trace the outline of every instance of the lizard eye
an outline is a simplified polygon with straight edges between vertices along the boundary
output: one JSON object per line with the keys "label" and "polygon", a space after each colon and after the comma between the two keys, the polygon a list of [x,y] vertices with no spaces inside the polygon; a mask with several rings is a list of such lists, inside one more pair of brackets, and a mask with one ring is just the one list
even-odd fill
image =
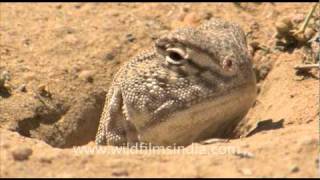
{"label": "lizard eye", "polygon": [[183,59],[184,61],[187,57],[186,52],[181,49],[177,48],[168,48],[167,50],[166,61],[171,64],[179,65],[183,63]]}

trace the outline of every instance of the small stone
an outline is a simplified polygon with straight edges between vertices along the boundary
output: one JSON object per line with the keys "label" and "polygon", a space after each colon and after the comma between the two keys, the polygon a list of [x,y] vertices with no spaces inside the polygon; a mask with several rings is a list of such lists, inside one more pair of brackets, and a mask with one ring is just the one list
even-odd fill
{"label": "small stone", "polygon": [[18,59],[17,62],[19,63],[23,63],[24,61],[24,59]]}
{"label": "small stone", "polygon": [[8,71],[3,71],[0,76],[0,81],[4,81],[3,82],[11,80],[10,79],[10,75]]}
{"label": "small stone", "polygon": [[293,25],[290,17],[285,17],[281,19],[281,23],[282,22],[287,25],[291,28],[293,27]]}
{"label": "small stone", "polygon": [[293,79],[296,81],[301,81],[305,79],[304,76],[295,76]]}
{"label": "small stone", "polygon": [[190,7],[189,6],[185,6],[182,8],[183,12],[189,12],[190,11]]}
{"label": "small stone", "polygon": [[74,6],[76,9],[80,9],[82,6],[82,4],[78,4]]}
{"label": "small stone", "polygon": [[259,30],[259,26],[260,27],[258,23],[255,21],[254,22],[250,24],[250,29],[254,31],[255,31]]}
{"label": "small stone", "polygon": [[23,76],[24,80],[28,82],[31,81],[35,80],[36,78],[37,80],[36,75],[34,72],[27,72],[29,73],[25,73]]}
{"label": "small stone", "polygon": [[252,43],[251,41],[249,45],[252,47],[253,53],[254,55],[254,52],[260,48],[259,45],[260,47],[260,43],[256,41],[253,41]]}
{"label": "small stone", "polygon": [[295,173],[299,171],[300,170],[298,166],[296,165],[292,165],[290,168],[290,172]]}
{"label": "small stone", "polygon": [[306,121],[306,124],[308,124],[314,121],[312,120],[314,119],[310,119]]}
{"label": "small stone", "polygon": [[241,147],[246,148],[250,147],[250,145],[246,143],[246,144],[241,145],[243,146]]}
{"label": "small stone", "polygon": [[318,140],[316,138],[310,137],[306,137],[300,140],[300,145],[302,146],[306,146],[316,144],[318,143]]}
{"label": "small stone", "polygon": [[256,49],[259,48],[260,43],[256,41],[252,41],[251,43],[250,41],[250,45],[251,47]]}
{"label": "small stone", "polygon": [[254,158],[254,154],[253,154],[249,152],[237,152],[233,155],[239,156],[241,158]]}
{"label": "small stone", "polygon": [[14,160],[19,161],[21,161],[29,159],[29,158],[31,155],[33,151],[31,150],[33,149],[27,148],[21,148],[14,150],[12,153]]}
{"label": "small stone", "polygon": [[42,157],[38,160],[42,163],[51,164],[52,163],[52,159],[48,157]]}
{"label": "small stone", "polygon": [[113,12],[112,11],[111,16],[116,17],[117,17],[121,14],[118,12]]}
{"label": "small stone", "polygon": [[39,94],[44,97],[51,97],[51,93],[49,92],[48,87],[44,84],[40,84],[37,89]]}
{"label": "small stone", "polygon": [[294,38],[299,42],[297,43],[304,44],[307,42],[307,39],[303,33],[299,33],[294,36]]}
{"label": "small stone", "polygon": [[63,172],[56,175],[56,176],[60,178],[75,178],[76,176],[72,174],[65,172]]}
{"label": "small stone", "polygon": [[82,69],[81,67],[77,65],[73,65],[68,72],[74,75],[75,74],[79,73]]}
{"label": "small stone", "polygon": [[241,168],[241,173],[244,175],[248,176],[252,175],[252,171],[251,170],[247,168],[243,168],[242,170]]}
{"label": "small stone", "polygon": [[292,22],[298,24],[304,21],[304,17],[305,18],[303,14],[296,14],[296,15],[292,17]]}
{"label": "small stone", "polygon": [[105,55],[105,59],[108,60],[113,60],[115,56],[113,52],[109,52]]}
{"label": "small stone", "polygon": [[26,46],[29,46],[31,44],[31,40],[27,38],[28,39],[23,40],[23,44]]}
{"label": "small stone", "polygon": [[255,51],[253,58],[254,62],[256,62],[256,64],[259,64],[260,61],[261,63],[261,61],[264,56],[262,52],[263,51],[257,51],[256,53]]}
{"label": "small stone", "polygon": [[282,20],[276,22],[275,26],[278,33],[283,34],[288,34],[292,28],[293,26],[290,19],[288,18],[285,18],[281,19]]}
{"label": "small stone", "polygon": [[78,77],[83,80],[91,83],[92,81],[93,83],[93,77],[94,73],[93,72],[88,70],[85,70],[81,72],[80,73]]}
{"label": "small stone", "polygon": [[21,84],[17,89],[17,91],[22,92],[27,92],[26,85],[25,84]]}
{"label": "small stone", "polygon": [[128,176],[129,174],[127,170],[123,169],[116,169],[118,170],[114,170],[112,173],[112,176]]}
{"label": "small stone", "polygon": [[304,33],[305,38],[308,40],[312,39],[316,33],[316,31],[314,29],[310,28],[306,28],[305,32]]}
{"label": "small stone", "polygon": [[271,69],[271,65],[268,63],[264,63],[266,64],[262,64],[259,69],[259,78],[260,80],[264,80],[270,71]]}
{"label": "small stone", "polygon": [[4,149],[9,149],[10,147],[11,146],[7,143],[3,143],[2,146]]}
{"label": "small stone", "polygon": [[200,23],[200,19],[198,15],[196,13],[192,12],[193,13],[188,13],[184,18],[183,22],[187,25],[191,26],[195,26],[199,24]]}
{"label": "small stone", "polygon": [[283,34],[289,32],[290,29],[285,23],[281,22],[277,22],[275,26],[276,26],[276,30],[281,34]]}
{"label": "small stone", "polygon": [[201,17],[206,20],[210,20],[213,16],[214,15],[210,12],[202,12]]}
{"label": "small stone", "polygon": [[129,33],[129,34],[126,35],[127,41],[130,42],[134,42],[136,39],[133,35]]}

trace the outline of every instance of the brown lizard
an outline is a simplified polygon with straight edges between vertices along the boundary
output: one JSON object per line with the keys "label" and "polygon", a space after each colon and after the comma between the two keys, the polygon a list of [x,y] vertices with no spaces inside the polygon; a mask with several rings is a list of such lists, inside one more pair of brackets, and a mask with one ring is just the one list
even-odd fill
{"label": "brown lizard", "polygon": [[256,98],[256,81],[252,66],[251,57],[248,51],[245,34],[238,25],[217,19],[213,19],[196,28],[185,28],[174,31],[161,37],[156,41],[151,49],[140,53],[121,68],[115,76],[107,95],[96,138],[96,144],[123,145],[140,142],[149,143],[156,145],[187,145],[193,142],[210,138],[218,138],[224,136],[227,130],[236,125],[246,114]]}

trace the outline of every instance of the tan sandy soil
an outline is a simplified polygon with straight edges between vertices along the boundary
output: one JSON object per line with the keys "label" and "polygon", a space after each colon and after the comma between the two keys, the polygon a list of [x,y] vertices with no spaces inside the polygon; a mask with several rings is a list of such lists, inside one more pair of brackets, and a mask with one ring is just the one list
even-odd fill
{"label": "tan sandy soil", "polygon": [[[2,78],[6,81],[0,89],[0,177],[157,177],[319,177],[319,71],[315,69],[308,74],[297,76],[293,67],[310,55],[304,50],[304,46],[296,48],[292,51],[284,51],[274,50],[276,22],[285,16],[301,23],[311,7],[312,3],[243,3],[239,5],[234,3],[195,3],[191,4],[179,3],[172,4],[162,3],[79,3],[61,4],[57,3],[7,4],[1,3],[0,8],[0,87]],[[124,149],[118,154],[110,154],[119,148],[112,147],[97,149],[94,143],[94,138],[105,95],[114,74],[122,64],[141,50],[149,48],[158,36],[168,31],[181,27],[198,25],[203,21],[213,17],[221,18],[238,23],[248,35],[248,42],[258,42],[261,46],[273,49],[269,54],[261,49],[254,52],[253,60],[258,73],[264,73],[258,84],[260,90],[256,102],[242,123],[238,126],[232,139],[228,141],[220,141],[205,145],[196,143],[185,148],[185,152],[170,150],[138,150],[130,153],[128,149]],[[260,122],[266,122],[272,120],[265,130],[246,136]],[[71,147],[79,147],[83,149],[75,149]]]}

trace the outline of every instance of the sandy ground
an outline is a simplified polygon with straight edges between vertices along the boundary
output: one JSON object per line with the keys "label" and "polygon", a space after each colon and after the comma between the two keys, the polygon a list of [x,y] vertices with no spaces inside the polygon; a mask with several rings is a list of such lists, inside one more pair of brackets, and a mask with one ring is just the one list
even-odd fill
{"label": "sandy ground", "polygon": [[[277,23],[286,16],[294,23],[293,27],[299,27],[312,5],[311,3],[240,3],[195,3],[191,4],[179,3],[174,4],[140,3],[95,3],[83,4],[79,3],[63,4],[56,3],[12,4],[1,3],[0,9],[0,177],[182,177],[319,177],[319,72],[315,69],[307,73],[297,74],[293,67],[298,64],[309,61],[312,55],[308,49],[309,45],[303,41],[296,43],[284,50],[277,50],[275,44],[280,38],[275,36]],[[133,151],[111,147],[97,148],[93,142],[105,95],[114,74],[122,64],[128,60],[140,50],[149,48],[159,35],[179,27],[196,26],[205,20],[213,17],[220,18],[238,23],[246,32],[252,53],[257,74],[259,91],[257,101],[229,141],[219,141],[208,144],[195,143],[179,151],[167,149],[157,150],[139,150]],[[315,22],[319,14],[315,13],[310,26]]]}

